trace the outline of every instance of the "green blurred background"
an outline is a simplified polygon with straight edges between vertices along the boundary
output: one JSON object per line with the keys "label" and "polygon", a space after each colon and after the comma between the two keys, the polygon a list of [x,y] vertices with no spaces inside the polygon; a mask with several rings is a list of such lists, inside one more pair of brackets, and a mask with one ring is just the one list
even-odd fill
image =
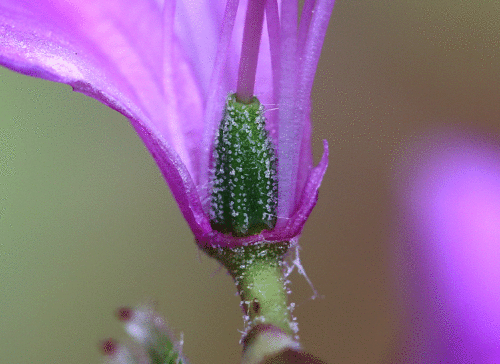
{"label": "green blurred background", "polygon": [[[241,314],[232,280],[211,260],[198,252],[193,238],[155,164],[125,118],[92,99],[71,91],[70,87],[22,76],[0,69],[0,364],[57,363],[98,363],[101,359],[98,347],[99,340],[111,336],[119,339],[125,337],[114,315],[115,308],[154,299],[177,333],[184,332],[185,352],[193,363],[238,363],[240,356],[238,329],[242,328]],[[398,303],[404,292],[398,291],[391,246],[395,203],[391,196],[395,159],[412,143],[430,130],[457,130],[488,135],[500,141],[500,1],[337,1],[317,74],[313,97],[314,148],[316,161],[320,158],[322,138],[330,142],[330,165],[321,188],[319,202],[307,224],[301,240],[303,265],[323,299],[309,300],[311,292],[303,278],[294,274],[292,286],[303,346],[330,363],[389,363],[405,330],[404,309]]]}

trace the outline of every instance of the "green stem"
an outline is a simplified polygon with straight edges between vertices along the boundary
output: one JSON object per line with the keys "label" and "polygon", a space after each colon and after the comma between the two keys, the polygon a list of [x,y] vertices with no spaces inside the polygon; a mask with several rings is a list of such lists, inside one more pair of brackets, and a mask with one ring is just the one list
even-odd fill
{"label": "green stem", "polygon": [[256,262],[247,265],[245,269],[238,270],[238,274],[235,280],[238,288],[241,299],[247,318],[247,324],[251,328],[260,323],[265,324],[270,324],[279,328],[288,334],[292,335],[290,314],[288,310],[286,288],[284,282],[282,270],[282,261],[277,262],[265,260]]}
{"label": "green stem", "polygon": [[[244,349],[246,353],[252,352],[251,357],[262,357],[274,352],[276,347],[299,347],[296,338],[296,324],[293,320],[288,302],[286,283],[286,279],[284,275],[284,257],[289,247],[288,241],[283,243],[261,243],[233,248],[208,248],[207,253],[218,260],[226,267],[236,283],[241,300],[241,305],[244,311],[245,330]],[[262,340],[268,341],[267,337],[271,332],[274,341],[278,337],[279,343],[272,348],[268,348],[262,344]]]}

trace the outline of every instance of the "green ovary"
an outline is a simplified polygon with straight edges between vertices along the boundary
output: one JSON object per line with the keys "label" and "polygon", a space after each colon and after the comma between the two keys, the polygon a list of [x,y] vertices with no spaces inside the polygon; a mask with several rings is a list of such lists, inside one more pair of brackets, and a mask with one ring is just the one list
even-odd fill
{"label": "green ovary", "polygon": [[250,104],[244,104],[237,101],[235,95],[229,95],[226,103],[223,117],[216,138],[213,156],[214,162],[214,167],[212,175],[211,214],[211,224],[213,229],[226,234],[231,234],[238,237],[258,234],[265,229],[272,229],[276,224],[277,187],[275,150],[265,127],[264,109],[255,96]]}

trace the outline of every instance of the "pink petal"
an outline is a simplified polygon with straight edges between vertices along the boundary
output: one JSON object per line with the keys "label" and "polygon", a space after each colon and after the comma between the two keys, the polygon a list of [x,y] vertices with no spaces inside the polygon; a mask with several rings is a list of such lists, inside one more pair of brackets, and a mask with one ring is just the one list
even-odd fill
{"label": "pink petal", "polygon": [[297,8],[297,0],[291,0],[282,5],[281,10],[281,62],[279,112],[278,149],[278,217],[277,228],[282,228],[287,222],[286,218],[291,215],[295,200],[295,191],[300,149],[296,145],[300,145],[301,131],[296,118],[297,111],[295,102],[296,92],[296,79],[297,73],[299,67],[296,53],[297,47],[297,21],[298,17]]}
{"label": "pink petal", "polygon": [[318,191],[325,173],[328,166],[328,159],[329,153],[328,144],[326,140],[323,141],[324,151],[323,155],[317,166],[311,170],[300,196],[298,204],[299,208],[294,213],[286,228],[298,233],[295,234],[300,234],[305,223],[316,203],[318,198]]}
{"label": "pink petal", "polygon": [[[69,84],[84,92],[94,91],[93,95],[113,106],[119,105],[123,109],[143,117],[142,109],[152,116],[159,107],[154,105],[160,98],[160,86],[158,82],[160,71],[160,52],[151,45],[161,39],[161,13],[154,2],[131,1],[130,5],[135,11],[124,10],[119,1],[100,2],[96,1],[51,1],[21,2],[20,1],[3,1],[0,7],[0,21],[3,37],[0,47],[2,64],[17,71],[27,74]],[[126,28],[126,24],[131,24],[143,17],[149,18],[149,22],[139,22],[138,30]],[[140,43],[140,34],[149,33],[148,42]]]}
{"label": "pink petal", "polygon": [[0,63],[5,66],[21,73],[71,85],[74,89],[97,99],[127,116],[152,152],[157,154],[156,159],[177,200],[182,202],[181,209],[191,223],[199,208],[195,206],[199,199],[197,195],[191,192],[196,190],[194,183],[199,177],[199,157],[204,122],[203,113],[203,101],[191,68],[173,32],[173,7],[161,8],[156,1],[131,0],[126,3],[117,0],[103,1],[39,1],[33,2],[3,1],[0,7],[0,30],[3,35],[0,45]]}

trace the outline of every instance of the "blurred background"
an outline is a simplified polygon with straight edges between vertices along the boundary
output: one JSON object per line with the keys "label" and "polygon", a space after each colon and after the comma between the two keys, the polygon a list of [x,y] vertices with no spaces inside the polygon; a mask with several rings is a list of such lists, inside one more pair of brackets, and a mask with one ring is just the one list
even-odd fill
{"label": "blurred background", "polygon": [[[406,196],[417,164],[432,158],[432,148],[443,141],[480,140],[498,161],[500,134],[500,1],[347,1],[337,0],[316,76],[313,98],[314,149],[316,162],[322,153],[321,139],[330,141],[329,167],[321,187],[319,201],[303,231],[301,261],[322,299],[311,300],[312,291],[302,277],[294,273],[292,286],[302,343],[311,352],[330,363],[446,362],[447,349],[433,348],[443,356],[422,356],[429,335],[422,333],[434,320],[427,305],[445,301],[426,297],[427,275],[433,276],[432,265],[410,254],[423,242],[415,238],[411,213],[405,213],[415,201]],[[243,326],[234,284],[217,263],[199,253],[192,236],[150,155],[123,116],[66,86],[22,76],[0,68],[0,363],[100,363],[99,340],[126,337],[113,312],[120,306],[133,306],[152,298],[177,333],[184,332],[184,351],[192,363],[236,363],[240,361],[239,331]],[[463,363],[484,362],[471,351]],[[467,351],[468,342],[457,328],[454,332]],[[431,294],[446,296],[436,284]],[[500,258],[499,248],[493,249],[493,259]],[[499,240],[493,240],[493,248],[500,246]],[[442,337],[439,326],[433,334]],[[452,320],[447,328],[456,328]],[[492,327],[500,322],[497,315]]]}

